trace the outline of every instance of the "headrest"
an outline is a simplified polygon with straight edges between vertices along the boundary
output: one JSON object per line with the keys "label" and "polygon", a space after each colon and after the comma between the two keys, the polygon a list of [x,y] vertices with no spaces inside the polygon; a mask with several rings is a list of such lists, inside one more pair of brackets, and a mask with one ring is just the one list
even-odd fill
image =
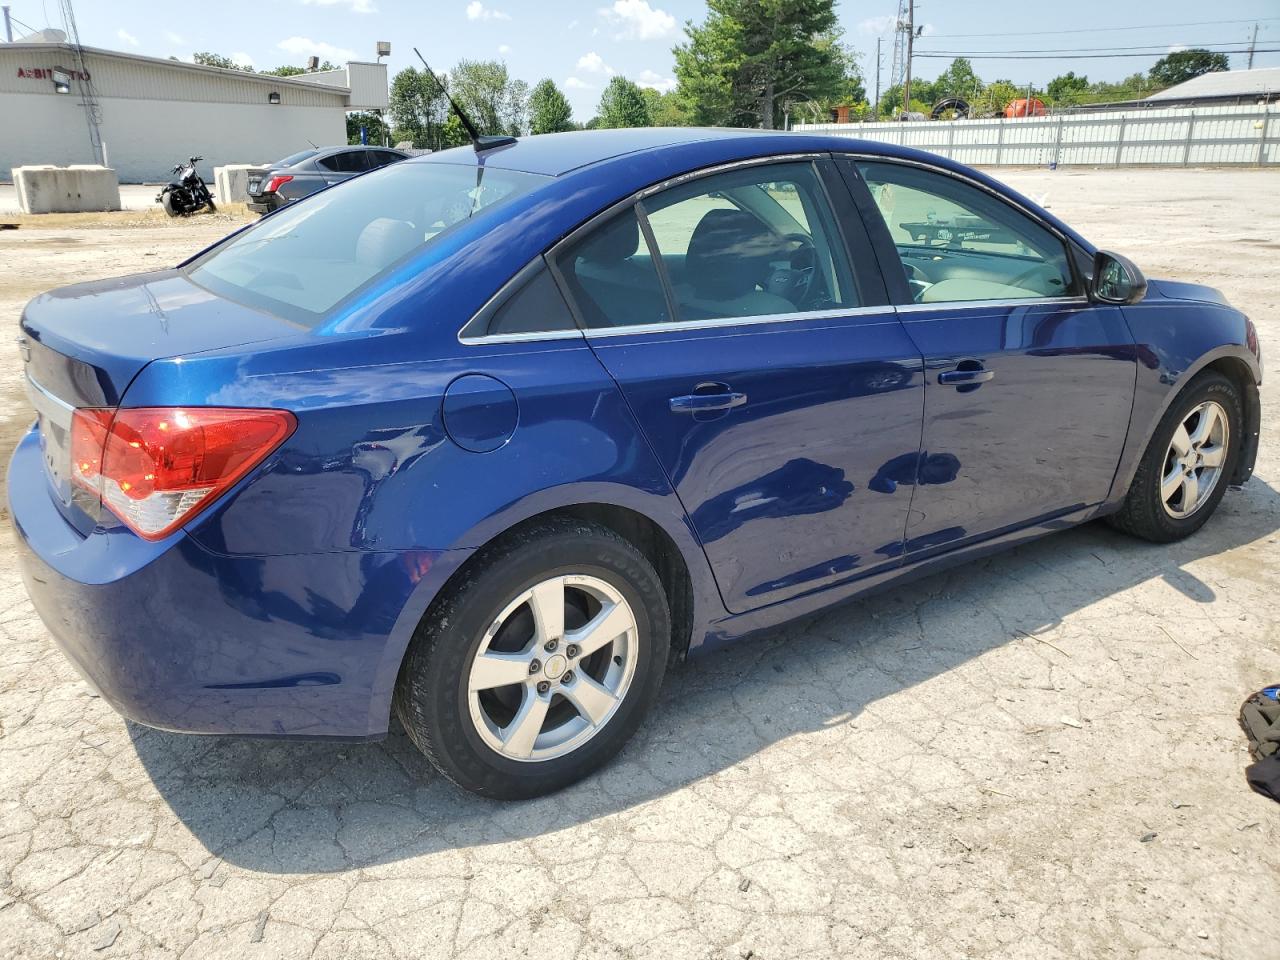
{"label": "headrest", "polygon": [[597,232],[581,249],[581,256],[597,265],[612,265],[620,263],[637,252],[640,237],[638,223],[634,214],[628,211]]}
{"label": "headrest", "polygon": [[387,266],[404,256],[423,242],[421,235],[409,221],[383,217],[375,219],[363,228],[357,239],[355,257],[358,263],[379,268]]}
{"label": "headrest", "polygon": [[778,253],[778,241],[755,216],[745,211],[734,209],[715,209],[704,214],[691,236],[685,262],[685,277],[693,283],[697,297],[713,299],[729,299],[741,296],[751,291],[763,276],[766,263]]}

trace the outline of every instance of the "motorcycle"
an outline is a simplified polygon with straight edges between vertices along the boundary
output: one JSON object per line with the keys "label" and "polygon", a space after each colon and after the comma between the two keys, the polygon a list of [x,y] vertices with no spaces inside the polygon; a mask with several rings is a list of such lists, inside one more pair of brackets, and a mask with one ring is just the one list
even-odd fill
{"label": "motorcycle", "polygon": [[156,198],[156,202],[161,203],[167,215],[173,217],[189,215],[207,207],[212,214],[217,212],[216,205],[205,182],[196,171],[196,164],[203,157],[191,157],[188,161],[176,164],[172,171],[174,177]]}

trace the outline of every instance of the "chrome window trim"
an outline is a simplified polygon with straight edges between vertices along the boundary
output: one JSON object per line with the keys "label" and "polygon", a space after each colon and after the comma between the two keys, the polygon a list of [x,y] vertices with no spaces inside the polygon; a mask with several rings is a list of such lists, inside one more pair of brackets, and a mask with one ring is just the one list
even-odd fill
{"label": "chrome window trim", "polygon": [[458,336],[458,342],[465,346],[482,346],[491,344],[522,343],[563,340],[582,340],[584,335],[581,329],[568,330],[499,334],[487,335],[479,337],[468,337]]}
{"label": "chrome window trim", "polygon": [[977,310],[991,307],[996,308],[1023,305],[1075,305],[1088,306],[1092,303],[1084,296],[1060,297],[1008,298],[960,301],[941,301],[926,303],[917,303],[898,305],[895,310],[900,313],[913,313],[939,309],[954,310]]}
{"label": "chrome window trim", "polygon": [[817,321],[848,318],[858,316],[882,315],[891,319],[895,308],[891,305],[881,305],[853,307],[830,310],[761,315],[738,317],[712,318],[701,320],[630,325],[625,327],[609,327],[591,328],[581,332],[588,339],[607,338],[631,335],[711,329],[781,323],[791,323],[810,320]]}
{"label": "chrome window trim", "polygon": [[[522,343],[547,340],[582,339],[582,329],[537,331],[501,334],[467,335],[468,329],[482,320],[487,325],[493,314],[499,309],[543,268],[550,269],[543,261],[543,256],[539,254],[529,261],[480,307],[456,334],[459,344],[470,346],[506,343]],[[566,308],[576,323],[576,317],[566,301]],[[553,276],[553,281],[563,297],[558,279]]]}

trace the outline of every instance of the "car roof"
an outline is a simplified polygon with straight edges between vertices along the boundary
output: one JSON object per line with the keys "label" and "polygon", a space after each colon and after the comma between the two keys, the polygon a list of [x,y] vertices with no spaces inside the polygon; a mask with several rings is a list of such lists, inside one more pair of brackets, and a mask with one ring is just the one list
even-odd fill
{"label": "car roof", "polygon": [[580,131],[523,137],[506,146],[476,152],[469,146],[447,149],[404,161],[408,164],[437,163],[505,169],[560,179],[582,179],[593,182],[607,181],[619,198],[642,188],[698,169],[759,158],[816,154],[856,154],[864,157],[894,159],[950,171],[976,182],[1024,206],[1092,252],[1092,245],[1066,224],[1017,191],[987,175],[948,158],[906,146],[837,135],[739,128],[652,127]]}
{"label": "car roof", "polygon": [[[645,127],[578,131],[522,137],[511,145],[485,151],[482,155],[484,165],[550,176],[561,176],[583,167],[629,155],[696,143],[758,140],[781,135],[776,131],[724,128],[664,127]],[[469,145],[435,152],[419,159],[429,162],[478,163],[477,156]]]}

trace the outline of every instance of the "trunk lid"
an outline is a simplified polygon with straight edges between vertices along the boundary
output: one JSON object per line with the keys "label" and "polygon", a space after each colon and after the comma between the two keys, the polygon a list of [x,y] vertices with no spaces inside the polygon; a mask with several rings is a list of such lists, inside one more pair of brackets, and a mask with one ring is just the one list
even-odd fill
{"label": "trunk lid", "polygon": [[177,269],[68,286],[40,295],[30,302],[22,315],[19,343],[24,360],[26,391],[37,413],[43,458],[51,489],[65,516],[83,533],[91,529],[98,516],[97,504],[73,490],[70,480],[70,427],[76,407],[118,407],[135,375],[153,360],[299,335],[298,325],[219,297],[190,281]]}

